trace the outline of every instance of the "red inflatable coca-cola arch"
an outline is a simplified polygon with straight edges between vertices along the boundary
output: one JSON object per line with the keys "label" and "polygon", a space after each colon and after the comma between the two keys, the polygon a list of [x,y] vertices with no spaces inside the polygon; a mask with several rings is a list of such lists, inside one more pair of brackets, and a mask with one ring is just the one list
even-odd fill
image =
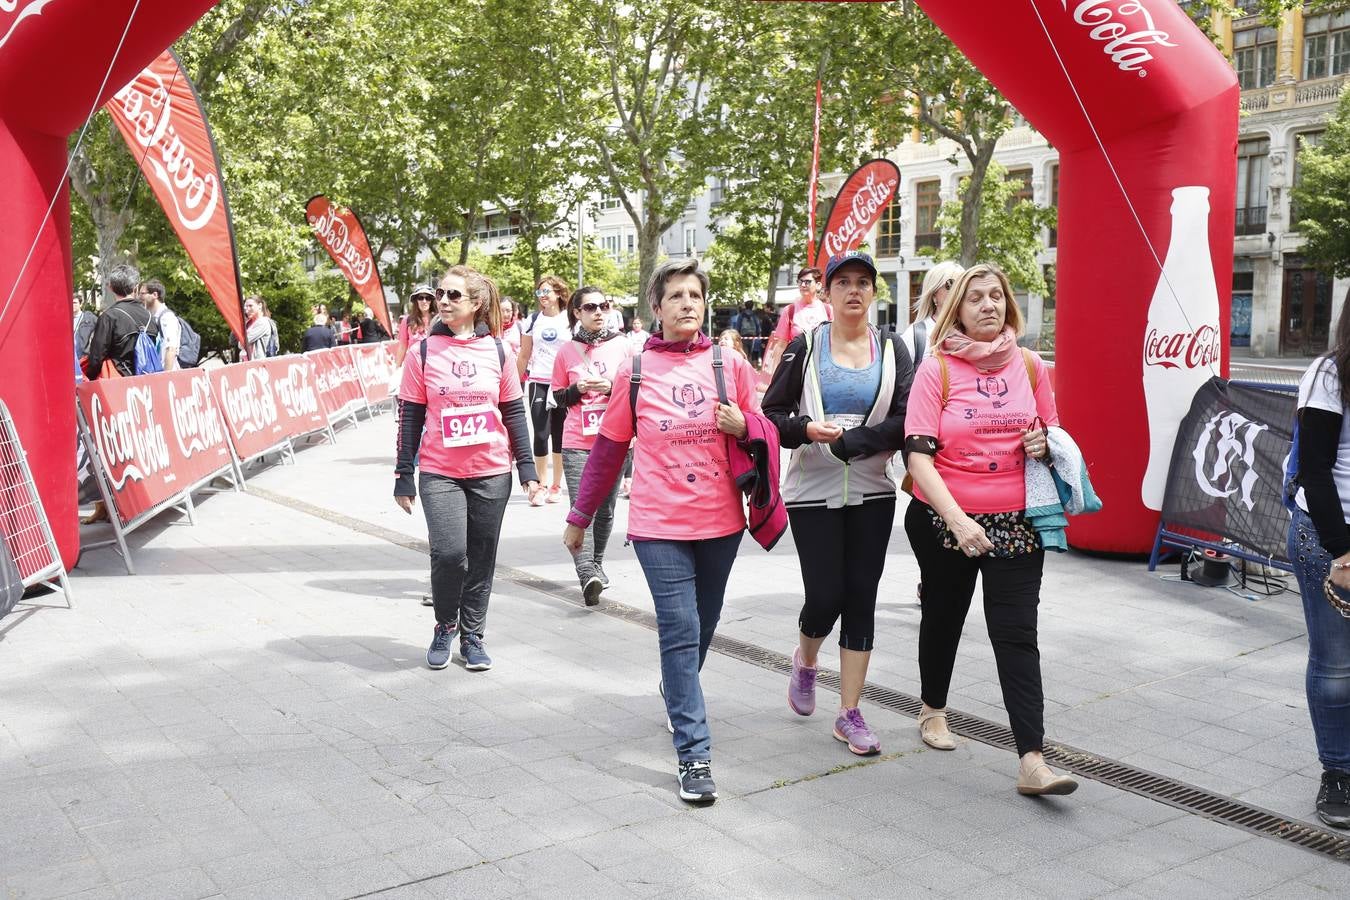
{"label": "red inflatable coca-cola arch", "polygon": [[[1238,89],[1232,68],[1172,0],[919,0],[920,5],[1021,112],[1059,149],[1061,166],[1056,383],[1061,413],[1092,463],[1093,480],[1106,505],[1104,512],[1072,524],[1073,545],[1103,551],[1142,552],[1150,546],[1157,518],[1141,491],[1152,444],[1170,444],[1167,422],[1186,399],[1189,384],[1226,370],[1228,313],[1235,182]],[[35,477],[67,565],[78,553],[73,463],[74,427],[69,200],[64,173],[68,137],[102,104],[211,6],[213,0],[0,0],[0,168],[5,174],[0,252],[0,344],[7,374],[0,388],[30,452]],[[1151,434],[1144,388],[1144,372],[1161,385]],[[1149,308],[1156,292],[1164,312],[1149,329]]]}

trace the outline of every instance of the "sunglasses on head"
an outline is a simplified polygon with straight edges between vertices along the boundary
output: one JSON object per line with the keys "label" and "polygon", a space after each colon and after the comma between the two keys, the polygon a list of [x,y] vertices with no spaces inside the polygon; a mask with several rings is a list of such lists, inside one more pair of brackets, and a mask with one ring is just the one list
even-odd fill
{"label": "sunglasses on head", "polygon": [[946,290],[950,290],[954,283],[954,279],[950,278],[943,283],[942,287]]}
{"label": "sunglasses on head", "polygon": [[598,311],[608,311],[611,307],[610,301],[602,301],[600,302],[588,302],[580,304],[580,308],[583,312],[592,313]]}
{"label": "sunglasses on head", "polygon": [[435,297],[437,301],[444,300],[448,302],[452,302],[460,300],[464,295],[460,290],[436,288]]}

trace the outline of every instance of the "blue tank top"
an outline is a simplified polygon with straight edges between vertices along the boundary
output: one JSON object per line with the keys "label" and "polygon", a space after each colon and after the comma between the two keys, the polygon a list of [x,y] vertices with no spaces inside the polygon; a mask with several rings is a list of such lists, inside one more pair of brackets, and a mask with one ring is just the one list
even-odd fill
{"label": "blue tank top", "polygon": [[841,415],[866,417],[875,401],[881,382],[881,354],[875,333],[871,335],[872,347],[872,361],[866,368],[856,369],[838,365],[833,359],[831,353],[831,326],[827,323],[817,331],[817,362],[822,404],[827,417]]}

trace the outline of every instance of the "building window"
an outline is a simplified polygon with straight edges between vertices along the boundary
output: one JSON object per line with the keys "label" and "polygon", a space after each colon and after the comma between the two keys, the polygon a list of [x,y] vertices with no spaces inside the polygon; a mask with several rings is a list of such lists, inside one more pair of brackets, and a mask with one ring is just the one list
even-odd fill
{"label": "building window", "polygon": [[[1050,208],[1057,211],[1059,206],[1059,191],[1060,167],[1057,163],[1051,167],[1050,184]],[[1049,230],[1047,247],[1052,248],[1057,247],[1057,226],[1051,226]]]}
{"label": "building window", "polygon": [[916,198],[915,213],[916,233],[915,250],[926,247],[937,248],[942,244],[937,222],[941,207],[940,184],[938,180],[918,182],[915,186]]}
{"label": "building window", "polygon": [[900,254],[901,238],[902,212],[901,204],[897,200],[893,200],[885,209],[878,224],[877,256],[882,257],[895,257]]}
{"label": "building window", "polygon": [[1251,335],[1251,319],[1253,295],[1254,277],[1251,258],[1237,258],[1235,262],[1233,276],[1230,310],[1230,347],[1249,347]]}
{"label": "building window", "polygon": [[626,234],[626,252],[630,255],[635,252],[635,234],[631,232]]}
{"label": "building window", "polygon": [[926,271],[911,271],[909,274],[909,304],[905,319],[909,319],[913,312],[917,307],[922,294],[922,287]]}
{"label": "building window", "polygon": [[685,226],[683,233],[683,251],[686,256],[692,256],[697,253],[696,230],[696,226]]}
{"label": "building window", "polygon": [[1304,79],[1317,79],[1350,73],[1350,10],[1337,14],[1325,14],[1308,18],[1305,22],[1304,65]]}
{"label": "building window", "polygon": [[620,256],[620,247],[621,235],[617,232],[610,232],[601,235],[601,248],[609,256],[617,261]]}
{"label": "building window", "polygon": [[1267,138],[1240,141],[1238,145],[1237,200],[1235,235],[1254,235],[1264,233],[1266,226],[1266,206],[1269,142]]}
{"label": "building window", "polygon": [[617,197],[608,197],[599,201],[596,205],[597,211],[607,211],[617,209],[621,206],[621,200]]}
{"label": "building window", "polygon": [[1266,87],[1274,82],[1278,46],[1276,29],[1262,26],[1237,32],[1234,36],[1234,63],[1241,89],[1245,90]]}
{"label": "building window", "polygon": [[726,198],[727,179],[722,177],[717,177],[710,191],[710,207],[715,207],[721,204]]}
{"label": "building window", "polygon": [[1018,190],[1009,200],[1008,206],[1009,212],[1023,201],[1034,202],[1034,192],[1032,186],[1032,172],[1030,168],[1008,171],[1005,177],[1006,181],[1018,184]]}

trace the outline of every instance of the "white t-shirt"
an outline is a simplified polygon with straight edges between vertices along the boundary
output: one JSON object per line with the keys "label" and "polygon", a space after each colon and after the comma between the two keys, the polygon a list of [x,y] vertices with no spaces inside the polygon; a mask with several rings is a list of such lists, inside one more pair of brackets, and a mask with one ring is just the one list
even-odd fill
{"label": "white t-shirt", "polygon": [[566,312],[562,311],[555,315],[549,316],[541,314],[527,318],[524,324],[524,334],[531,336],[533,341],[532,351],[527,370],[528,380],[532,382],[551,383],[554,361],[560,347],[572,338],[572,334]]}
{"label": "white t-shirt", "polygon": [[[1342,415],[1342,423],[1335,462],[1332,468],[1332,477],[1342,504],[1343,515],[1346,521],[1350,521],[1350,417],[1341,403],[1339,380],[1335,363],[1329,359],[1319,359],[1305,373],[1300,383],[1297,405],[1299,409],[1309,408],[1323,410]],[[1304,491],[1301,487],[1296,497],[1297,505],[1306,512],[1308,508]]]}
{"label": "white t-shirt", "polygon": [[[920,359],[919,347],[916,342],[917,336],[916,331],[917,323],[911,323],[902,335],[902,344],[909,351],[912,363],[917,367],[915,360]],[[927,344],[931,339],[936,321],[935,317],[930,317],[924,321],[925,329],[923,341],[924,345],[922,357],[926,358],[930,353]]]}
{"label": "white t-shirt", "polygon": [[650,333],[645,329],[637,331],[626,331],[624,335],[635,353],[642,351],[646,341],[650,338]]}
{"label": "white t-shirt", "polygon": [[177,353],[181,345],[181,326],[178,317],[166,306],[157,316],[160,333],[160,340],[159,344],[164,370],[177,369]]}

